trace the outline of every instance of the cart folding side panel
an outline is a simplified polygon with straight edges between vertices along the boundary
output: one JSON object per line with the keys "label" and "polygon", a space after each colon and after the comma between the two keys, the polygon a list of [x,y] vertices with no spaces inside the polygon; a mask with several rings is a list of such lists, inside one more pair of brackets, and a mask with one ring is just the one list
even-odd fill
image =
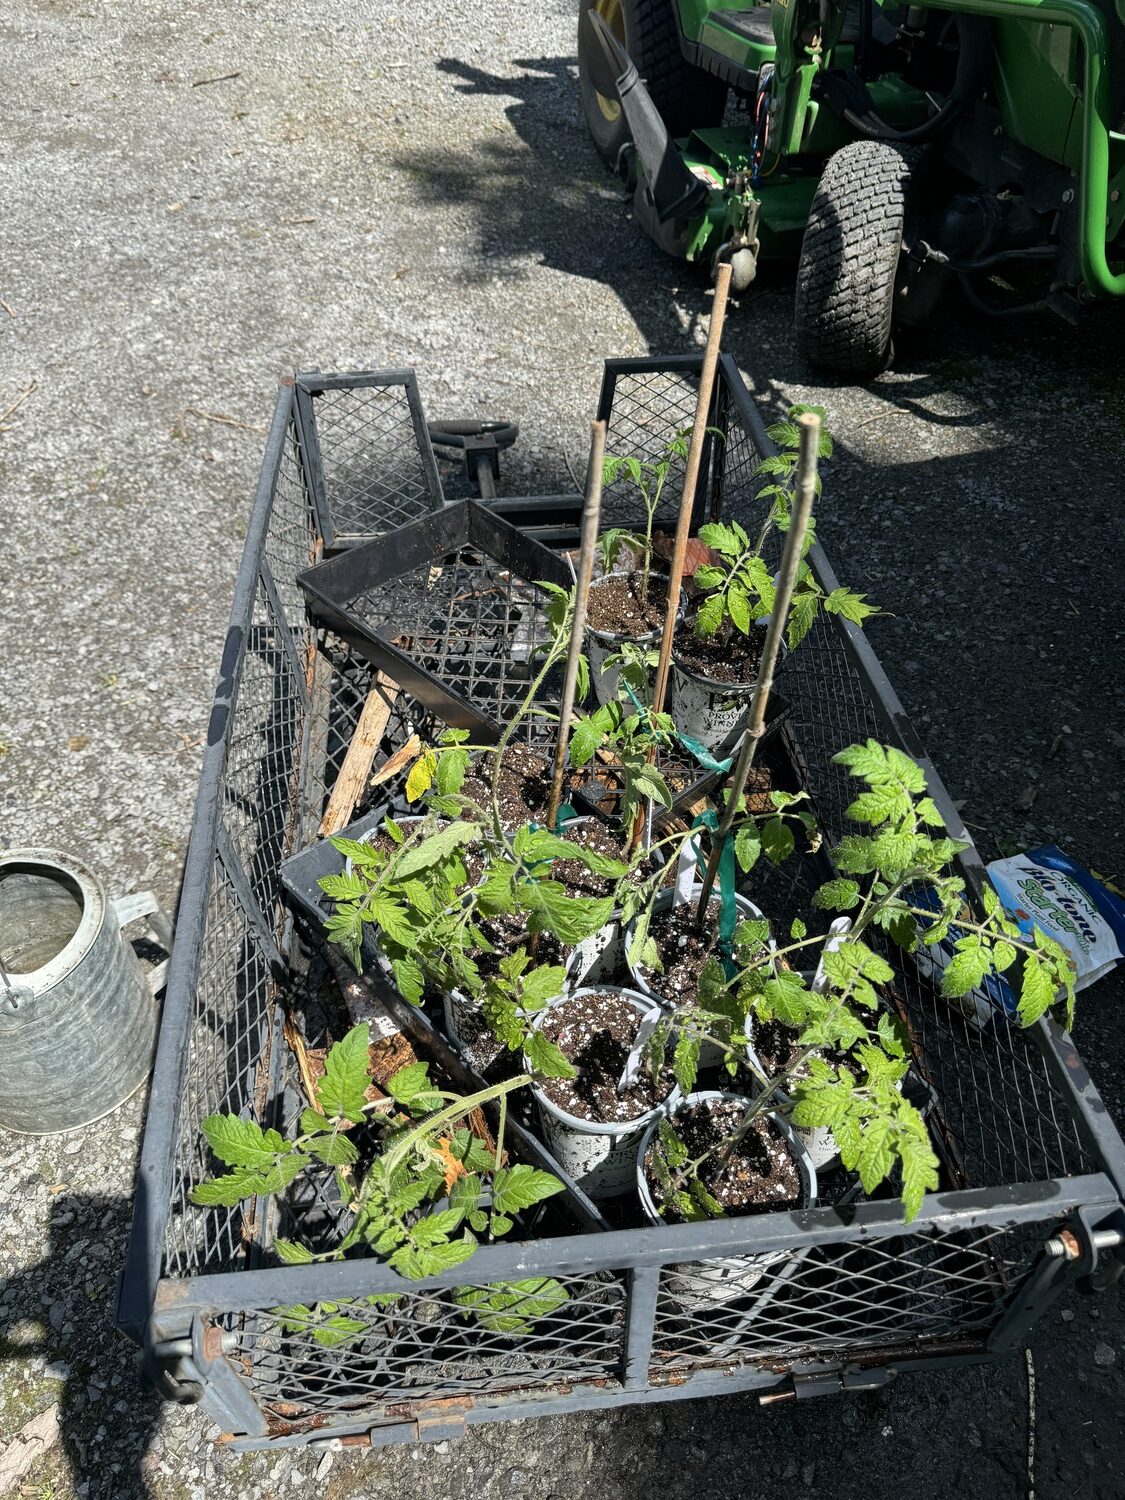
{"label": "cart folding side panel", "polygon": [[[321,558],[331,537],[364,540],[417,519],[442,501],[412,374],[400,373],[301,377],[281,388],[243,556],[209,729],[142,1155],[134,1228],[120,1294],[119,1323],[142,1347],[144,1369],[172,1399],[196,1401],[244,1447],[312,1442],[352,1435],[375,1444],[449,1436],[476,1422],[794,1383],[803,1394],[881,1382],[894,1372],[998,1357],[1013,1347],[1065,1286],[1097,1268],[1097,1230],[1120,1225],[1125,1151],[1072,1045],[1051,1022],[1023,1032],[997,1014],[986,1028],[940,999],[904,957],[893,990],[912,1032],[944,1184],[907,1228],[897,1198],[769,1216],[484,1246],[458,1271],[410,1284],[374,1260],[282,1267],[271,1249],[276,1233],[333,1224],[331,1185],[297,1182],[287,1197],[222,1209],[192,1207],[188,1194],[211,1170],[199,1122],[212,1111],[236,1111],[284,1128],[300,1114],[300,1080],[280,1025],[288,1007],[313,1046],[325,1041],[324,965],[279,899],[279,863],[312,840],[376,670],[330,627],[309,620],[296,576]],[[918,757],[952,836],[968,837],[862,632],[835,617],[824,617],[784,665],[778,687],[793,708],[781,731],[829,841],[840,833],[851,790],[832,753],[871,734]],[[691,418],[700,364],[696,357],[609,362],[601,401],[612,451],[652,455]],[[754,520],[754,467],[771,445],[732,359],[723,357],[712,422],[726,437],[713,443],[700,492],[706,514]],[[474,1320],[451,1290],[544,1276],[561,1282],[568,1300],[516,1332]],[[751,872],[744,889],[775,921],[821,921],[807,904],[824,866],[798,858]],[[344,1301],[365,1332],[329,1348],[285,1319],[284,1307]],[[738,1252],[755,1260],[741,1297],[716,1303],[693,1273],[700,1263]],[[431,710],[404,691],[394,698],[379,765],[413,733],[438,733]],[[826,591],[837,582],[822,549],[809,558]],[[973,850],[961,862],[971,885],[983,876]],[[1058,1253],[1062,1229],[1074,1234],[1078,1258]],[[457,555],[463,574],[474,569],[471,549]]]}

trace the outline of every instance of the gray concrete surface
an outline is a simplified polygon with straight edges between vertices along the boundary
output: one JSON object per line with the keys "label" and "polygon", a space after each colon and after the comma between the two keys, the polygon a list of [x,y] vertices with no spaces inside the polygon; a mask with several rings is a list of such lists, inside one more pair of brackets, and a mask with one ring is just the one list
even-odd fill
{"label": "gray concrete surface", "polygon": [[[414,363],[431,414],[517,416],[525,434],[506,471],[520,487],[568,488],[564,451],[579,461],[602,356],[688,348],[705,301],[699,284],[644,243],[582,132],[573,80],[573,0],[271,3],[3,0],[5,159],[0,186],[0,413],[31,391],[0,427],[5,526],[0,604],[0,842],[69,845],[107,872],[117,890],[150,884],[174,902],[222,632],[273,389],[285,370]],[[817,393],[840,440],[820,524],[842,575],[894,612],[871,629],[877,647],[987,855],[1051,838],[1102,872],[1121,875],[1120,555],[1123,319],[1100,309],[1077,335],[1059,325],[981,327],[955,306],[870,389],[817,385],[792,354],[787,282],[760,281],[733,322],[728,343],[770,406]],[[907,1380],[879,1395],[762,1409],[741,1397],[478,1431],[454,1446],[373,1454],[236,1456],[216,1447],[197,1414],[159,1406],[133,1386],[129,1352],[108,1329],[143,1108],[140,1100],[72,1138],[0,1138],[0,1452],[31,1417],[57,1406],[61,1434],[15,1492],[40,1497],[428,1496],[690,1496],[1027,1494],[1028,1397],[1023,1356],[991,1371]],[[1119,1496],[1125,1325],[1117,1295],[1072,1303],[1037,1331],[1037,1496]],[[1114,1112],[1122,1117],[1122,982],[1111,980],[1085,998],[1077,1037]]]}

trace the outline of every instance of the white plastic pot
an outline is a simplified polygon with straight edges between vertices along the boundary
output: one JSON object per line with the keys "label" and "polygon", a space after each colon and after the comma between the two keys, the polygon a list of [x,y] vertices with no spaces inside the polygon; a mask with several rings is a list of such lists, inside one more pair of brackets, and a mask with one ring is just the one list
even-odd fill
{"label": "white plastic pot", "polygon": [[[733,750],[745,731],[758,674],[747,683],[735,684],[720,681],[682,665],[672,652],[669,710],[679,730],[697,740],[708,749],[721,755]],[[782,640],[779,660],[784,660],[788,650]]]}
{"label": "white plastic pot", "polygon": [[[671,1265],[664,1269],[674,1277],[666,1289],[670,1300],[686,1308],[703,1308],[736,1300],[748,1294],[767,1270],[791,1259],[791,1251],[781,1250],[755,1256],[728,1256],[702,1262]],[[788,1143],[801,1178],[801,1198],[797,1208],[806,1210],[815,1202],[817,1191],[816,1168],[790,1123],[775,1112],[767,1116]],[[636,1161],[636,1185],[642,1209],[650,1225],[659,1226],[668,1222],[659,1214],[645,1168],[645,1160],[660,1121],[654,1121],[646,1130],[639,1146]],[[740,1095],[726,1091],[708,1090],[694,1093],[681,1100],[669,1113],[673,1122],[677,1114],[696,1104],[712,1101],[731,1102],[748,1107],[751,1101]],[[753,1216],[747,1216],[747,1238],[752,1239]]]}
{"label": "white plastic pot", "polygon": [[567,966],[566,981],[568,989],[572,992],[583,986],[598,982],[598,975],[616,972],[622,951],[622,931],[619,912],[614,912],[605,926],[576,945]]}
{"label": "white plastic pot", "polygon": [[[815,1168],[820,1171],[835,1163],[839,1155],[839,1149],[834,1134],[828,1126],[815,1127],[792,1127]],[[754,1027],[752,1023],[747,1056],[755,1072],[770,1076],[770,1069],[764,1065],[754,1048]],[[779,1108],[787,1109],[792,1102],[791,1097],[784,1089],[778,1088],[773,1094]]]}
{"label": "white plastic pot", "polygon": [[[598,982],[599,976],[616,972],[623,953],[622,943],[621,912],[615,910],[605,926],[576,945],[567,965],[567,986],[573,990],[587,982]],[[563,827],[563,833],[583,822],[592,821],[589,816],[568,821]],[[666,862],[664,852],[658,849],[650,857],[661,868]]]}
{"label": "white plastic pot", "polygon": [[[637,989],[654,1000],[668,1016],[675,1018],[676,1007],[660,990],[661,976],[655,973],[650,979],[644,969],[629,961],[629,972]],[[725,1055],[721,1047],[714,1042],[703,1041],[698,1066],[705,1068],[721,1066]],[[738,920],[761,919],[765,916],[757,906],[746,898],[736,893],[734,898]],[[671,909],[677,892],[673,889],[660,891],[653,905],[653,917]],[[627,928],[625,938],[626,954],[632,943],[635,927],[635,919]],[[702,885],[698,883],[693,886],[689,904],[695,906],[702,892]],[[709,900],[708,911],[718,910],[721,897],[716,890]]]}
{"label": "white plastic pot", "polygon": [[[597,1122],[571,1115],[548,1098],[537,1083],[530,1086],[538,1108],[546,1144],[564,1170],[593,1200],[617,1197],[629,1191],[633,1184],[637,1145],[647,1128],[673,1105],[679,1094],[674,1086],[667,1098],[641,1115],[629,1121]],[[589,995],[607,994],[621,997],[637,1010],[639,1020],[657,1009],[652,1001],[634,991],[612,986],[579,989],[553,999],[535,1023],[537,1028],[553,1010]]]}
{"label": "white plastic pot", "polygon": [[745,730],[755,683],[743,686],[720,683],[679,665],[673,657],[672,665],[669,710],[675,723],[681,732],[697,740],[712,752],[721,751],[734,744]]}
{"label": "white plastic pot", "polygon": [[[793,1127],[815,1167],[819,1170],[834,1164],[839,1159],[839,1146],[829,1126],[815,1127]],[[823,953],[836,951],[850,931],[851,918],[841,917],[832,920]],[[809,979],[810,988],[820,992],[826,983],[823,956]],[[768,1075],[768,1070],[762,1063],[754,1049],[754,1030],[752,1026],[747,1054],[751,1064],[757,1071]],[[779,1088],[774,1095],[780,1107],[785,1108],[792,1102],[787,1092]]]}
{"label": "white plastic pot", "polygon": [[[483,1076],[505,1049],[495,1037],[486,1023],[480,1005],[458,989],[442,994],[443,1013],[446,1033],[456,1049],[470,1066]],[[470,1040],[469,1032],[479,1033]],[[479,1026],[474,1026],[474,1021],[479,1021]]]}
{"label": "white plastic pot", "polygon": [[[604,705],[618,701],[621,674],[618,665],[605,669],[605,661],[620,650],[623,645],[630,642],[642,647],[656,647],[663,633],[660,626],[640,636],[600,631],[586,624],[586,653],[589,661],[593,691],[599,703]],[[591,585],[591,593],[602,580],[597,578]],[[654,573],[652,577],[663,577]]]}

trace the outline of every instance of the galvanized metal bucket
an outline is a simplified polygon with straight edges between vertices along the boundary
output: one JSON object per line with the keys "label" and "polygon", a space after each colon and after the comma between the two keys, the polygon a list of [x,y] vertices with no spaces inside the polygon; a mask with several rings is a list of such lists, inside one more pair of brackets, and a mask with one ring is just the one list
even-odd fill
{"label": "galvanized metal bucket", "polygon": [[[98,877],[80,860],[48,849],[18,849],[0,856],[0,1127],[26,1134],[48,1134],[74,1129],[97,1120],[128,1099],[147,1078],[154,1053],[158,1016],[154,982],[146,974],[121,930],[125,923],[160,910],[148,894],[111,903]],[[171,937],[163,921],[151,924],[167,945]]]}

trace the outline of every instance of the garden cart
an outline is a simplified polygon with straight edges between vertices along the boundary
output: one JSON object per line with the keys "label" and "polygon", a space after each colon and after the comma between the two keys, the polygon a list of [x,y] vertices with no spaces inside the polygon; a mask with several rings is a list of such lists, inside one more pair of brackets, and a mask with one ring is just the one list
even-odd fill
{"label": "garden cart", "polygon": [[729,259],[737,291],[751,284],[759,261],[798,257],[795,310],[798,345],[811,363],[844,375],[868,378],[891,359],[892,325],[917,325],[929,317],[945,288],[957,281],[974,310],[993,317],[1048,309],[1074,322],[1082,303],[1125,294],[1125,10],[1104,0],[965,0],[897,7],[878,0],[784,0],[743,8],[728,0],[580,0],[579,77],[584,114],[598,150],[633,190],[635,217],[663,250],[711,269]]}
{"label": "garden cart", "polygon": [[[235,592],[189,850],[140,1166],[133,1234],[120,1288],[117,1323],[138,1344],[141,1372],[169,1400],[199,1404],[235,1449],[441,1443],[478,1424],[744,1391],[774,1400],[876,1388],[898,1375],[1006,1359],[1064,1291],[1109,1286],[1121,1273],[1125,1150],[1069,1038],[1050,1019],[1024,1028],[981,993],[952,1006],[905,953],[884,986],[911,1044],[911,1096],[941,1164],[939,1182],[907,1223],[897,1181],[868,1195],[840,1167],[817,1166],[816,1205],[694,1222],[653,1224],[638,1190],[619,1207],[559,1193],[557,1215],[431,1275],[402,1277],[381,1251],[331,1262],[312,1248],[336,1243],[343,1180],[330,1165],[235,1201],[214,1178],[213,1143],[272,1158],[281,1135],[318,1118],[308,1106],[355,1014],[373,995],[463,1093],[475,1083],[453,1051],[453,1013],[409,1004],[370,962],[358,976],[334,947],[325,968],[323,858],[344,856],[318,836],[374,693],[385,705],[367,800],[349,827],[357,841],[399,801],[416,740],[435,745],[447,726],[468,726],[476,739],[513,721],[547,632],[543,585],[569,579],[578,495],[449,500],[434,448],[465,432],[463,424],[427,424],[412,370],[290,377],[280,391]],[[827,922],[809,897],[850,819],[851,779],[837,759],[839,747],[882,738],[923,776],[971,889],[985,878],[978,856],[862,629],[825,609],[778,669],[787,712],[767,728],[756,765],[769,787],[799,793],[824,837],[790,861],[756,860],[740,892],[784,932]],[[697,354],[607,361],[597,412],[610,450],[653,462],[696,412],[703,360]],[[760,464],[779,455],[731,355],[721,355],[699,488],[713,522],[761,528]],[[602,520],[636,528],[639,500],[627,473],[604,486]],[[841,588],[822,546],[808,550],[809,575],[827,597]],[[507,1140],[534,1154],[535,1118],[512,1103]],[[526,1316],[493,1304],[518,1279],[536,1303]],[[553,733],[550,714],[524,715],[528,749]],[[234,1132],[226,1142],[200,1131],[210,1118]],[[685,806],[701,795],[685,762]],[[656,523],[675,523],[675,509],[663,498]],[[663,494],[681,493],[681,468]]]}

